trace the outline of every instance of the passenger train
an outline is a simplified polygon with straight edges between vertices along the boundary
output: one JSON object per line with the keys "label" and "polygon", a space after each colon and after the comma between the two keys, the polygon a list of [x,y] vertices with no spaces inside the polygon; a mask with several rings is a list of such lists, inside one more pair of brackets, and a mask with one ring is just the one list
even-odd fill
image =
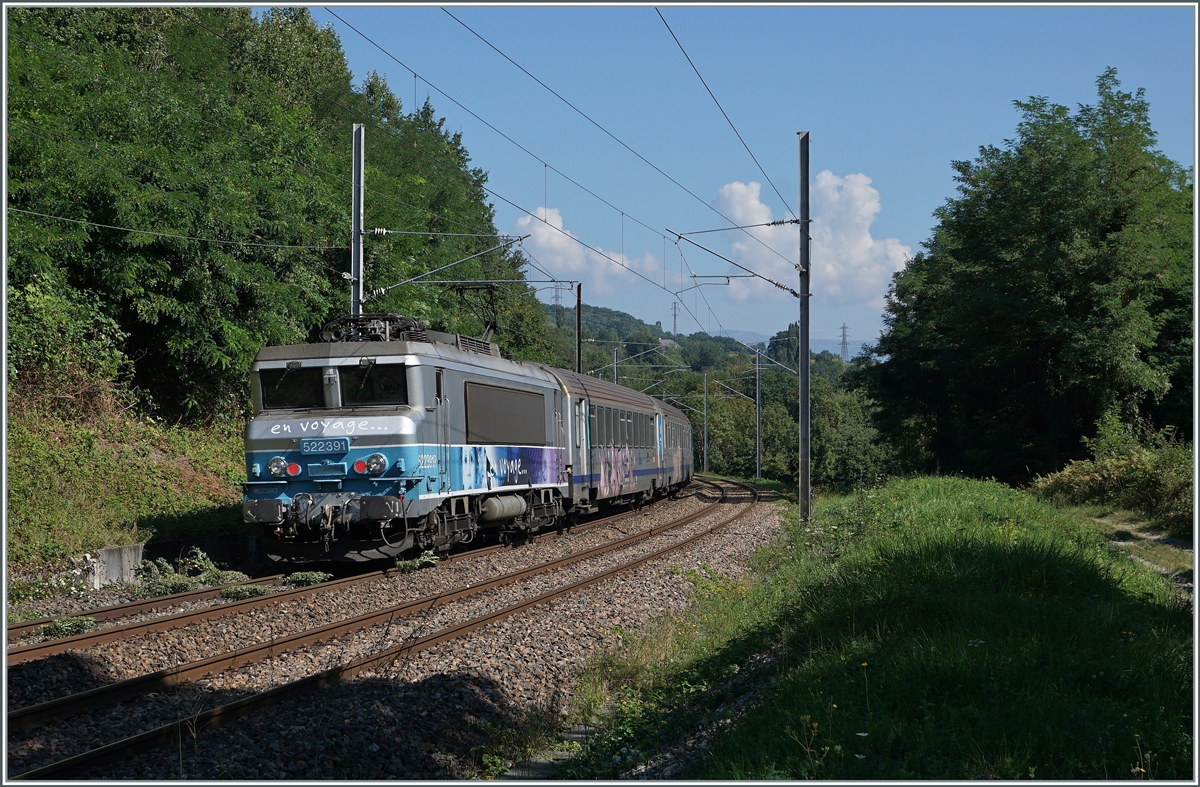
{"label": "passenger train", "polygon": [[250,370],[254,415],[247,429],[243,520],[261,527],[262,550],[275,561],[343,560],[362,561],[396,556],[411,550],[445,551],[484,536],[507,540],[571,522],[577,515],[616,505],[642,503],[682,488],[693,476],[691,424],[680,410],[632,389],[543,364],[506,359],[494,342],[428,330],[421,322],[392,313],[340,318],[325,329],[322,343],[261,348]]}

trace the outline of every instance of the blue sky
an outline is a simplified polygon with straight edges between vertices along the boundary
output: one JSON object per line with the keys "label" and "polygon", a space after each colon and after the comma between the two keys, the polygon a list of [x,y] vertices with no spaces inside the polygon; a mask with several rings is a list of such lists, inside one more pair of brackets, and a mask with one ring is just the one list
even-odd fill
{"label": "blue sky", "polygon": [[[798,209],[798,130],[810,131],[813,232],[813,345],[840,338],[840,325],[848,325],[852,349],[875,338],[882,326],[882,302],[890,277],[931,233],[933,211],[955,192],[950,161],[976,157],[979,147],[1013,138],[1019,117],[1011,101],[1037,95],[1072,108],[1095,101],[1095,80],[1108,65],[1116,68],[1124,90],[1145,89],[1161,151],[1186,166],[1195,166],[1196,10],[1189,6],[862,6],[658,7],[787,205]],[[738,272],[725,262],[667,234],[728,227],[715,208],[741,224],[789,218],[788,210],[734,134],[652,6],[582,7],[446,7],[451,13],[683,187],[674,184],[565,104],[437,7],[312,7],[313,17],[337,29],[357,83],[373,69],[384,76],[407,110],[415,99],[429,98],[450,131],[462,131],[464,144],[501,199],[494,199],[499,231],[532,235],[523,248],[554,277],[584,281],[584,302],[623,310],[671,329],[673,293],[697,282],[690,276]],[[796,299],[763,283],[734,278],[730,286],[709,285],[682,293],[678,329],[775,333],[797,317]],[[797,237],[795,227],[693,236],[695,241],[794,288]],[[455,105],[432,84],[535,154],[535,159]],[[564,232],[669,289],[655,287],[572,240]],[[331,15],[330,10],[374,40],[388,55]],[[543,161],[597,195],[599,200],[544,166]]]}

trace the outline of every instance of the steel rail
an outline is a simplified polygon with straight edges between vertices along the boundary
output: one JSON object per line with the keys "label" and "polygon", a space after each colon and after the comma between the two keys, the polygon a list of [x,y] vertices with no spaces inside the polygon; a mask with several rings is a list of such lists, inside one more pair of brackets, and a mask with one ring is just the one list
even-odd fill
{"label": "steel rail", "polygon": [[90,617],[98,621],[122,618],[159,608],[218,597],[223,589],[239,585],[267,583],[278,583],[286,575],[278,574],[173,594],[91,609],[84,609],[50,617],[45,617],[7,626],[7,637],[10,641],[22,637],[43,625],[47,625],[62,617]]}
{"label": "steel rail", "polygon": [[[278,583],[286,574],[275,574],[221,585],[102,607],[83,609],[50,617],[45,617],[9,625],[6,630],[8,640],[18,639],[43,625],[47,625],[63,617],[91,617],[98,621],[117,619],[160,608],[217,597],[223,589],[239,585],[267,583]],[[507,545],[495,545],[453,555],[441,562],[448,563],[505,549]],[[572,530],[584,530],[629,516],[637,512],[631,511],[573,526]],[[531,537],[535,540],[553,534],[548,531]],[[367,572],[370,576],[376,572]]]}
{"label": "steel rail", "polygon": [[109,760],[126,757],[135,752],[152,749],[162,744],[182,740],[186,728],[194,732],[202,726],[214,726],[237,719],[292,696],[339,681],[365,671],[373,670],[436,645],[472,632],[484,626],[597,583],[614,575],[682,548],[740,519],[750,511],[758,501],[758,490],[744,484],[731,482],[750,490],[752,494],[750,505],[732,517],[682,541],[622,565],[463,623],[392,648],[306,677],[159,727],[8,778],[14,780],[37,780],[60,777]]}
{"label": "steel rail", "polygon": [[[335,588],[344,587],[396,575],[399,570],[391,568],[381,570],[228,603],[98,630],[59,639],[53,639],[7,649],[7,667],[71,650],[79,650],[128,637],[176,628],[196,622],[267,606]],[[578,531],[615,523],[645,512],[641,509],[636,509],[576,526],[570,529]],[[510,548],[506,545],[496,545],[457,554],[441,562],[448,563],[475,557]],[[555,531],[547,531],[531,538],[535,541],[546,536],[555,535]],[[211,588],[207,592],[219,593],[221,589]],[[122,617],[118,614],[109,617]]]}
{"label": "steel rail", "polygon": [[275,653],[290,650],[406,616],[488,590],[510,584],[612,551],[618,550],[672,529],[684,526],[709,513],[725,499],[723,494],[721,499],[684,518],[578,553],[509,573],[502,576],[447,592],[434,594],[317,628],[303,631],[197,661],[124,680],[10,711],[7,715],[8,728],[19,730],[37,727],[52,719],[62,719],[91,708],[192,681],[209,674],[261,661]]}

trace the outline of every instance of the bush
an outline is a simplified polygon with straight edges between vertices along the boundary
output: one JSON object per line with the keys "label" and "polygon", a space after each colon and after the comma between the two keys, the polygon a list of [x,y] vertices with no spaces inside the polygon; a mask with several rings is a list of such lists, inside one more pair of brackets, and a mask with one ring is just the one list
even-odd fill
{"label": "bush", "polygon": [[220,597],[231,600],[242,600],[253,597],[267,595],[273,590],[270,587],[261,585],[236,585],[224,588],[220,592]]}
{"label": "bush", "polygon": [[1036,479],[1032,488],[1042,498],[1061,504],[1105,504],[1146,514],[1156,524],[1175,536],[1191,534],[1193,481],[1192,445],[1178,440],[1169,428],[1154,433],[1143,426],[1123,423],[1113,410],[1097,421],[1097,436],[1083,440],[1093,455],[1092,459],[1072,462],[1061,471]]}
{"label": "bush", "polygon": [[96,620],[91,617],[67,617],[56,618],[52,623],[40,626],[40,633],[47,638],[61,638],[73,636],[85,633],[95,628]]}
{"label": "bush", "polygon": [[406,560],[396,559],[396,568],[402,573],[412,573],[419,570],[436,566],[438,562],[438,558],[431,550],[427,550],[418,557]]}
{"label": "bush", "polygon": [[[203,551],[193,547],[186,556],[173,565],[164,558],[159,558],[154,561],[144,560],[136,571],[146,597],[153,597],[176,594],[205,587],[244,581],[249,577],[242,572],[223,570],[212,561]],[[199,572],[196,576],[189,575],[191,571]]]}
{"label": "bush", "polygon": [[310,586],[322,583],[331,579],[333,575],[325,572],[315,571],[308,572],[298,572],[287,576],[284,580],[284,584],[294,587]]}

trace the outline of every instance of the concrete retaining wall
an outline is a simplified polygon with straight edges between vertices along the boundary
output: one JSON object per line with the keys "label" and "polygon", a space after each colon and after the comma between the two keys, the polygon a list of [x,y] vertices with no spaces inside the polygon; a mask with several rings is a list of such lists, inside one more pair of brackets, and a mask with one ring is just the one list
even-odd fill
{"label": "concrete retaining wall", "polygon": [[257,536],[216,535],[194,539],[182,539],[100,549],[98,558],[89,559],[84,568],[85,581],[95,589],[111,583],[134,581],[136,569],[143,560],[154,560],[161,557],[172,563],[186,556],[193,547],[200,549],[219,565],[232,568],[243,568],[252,566],[255,559]]}

